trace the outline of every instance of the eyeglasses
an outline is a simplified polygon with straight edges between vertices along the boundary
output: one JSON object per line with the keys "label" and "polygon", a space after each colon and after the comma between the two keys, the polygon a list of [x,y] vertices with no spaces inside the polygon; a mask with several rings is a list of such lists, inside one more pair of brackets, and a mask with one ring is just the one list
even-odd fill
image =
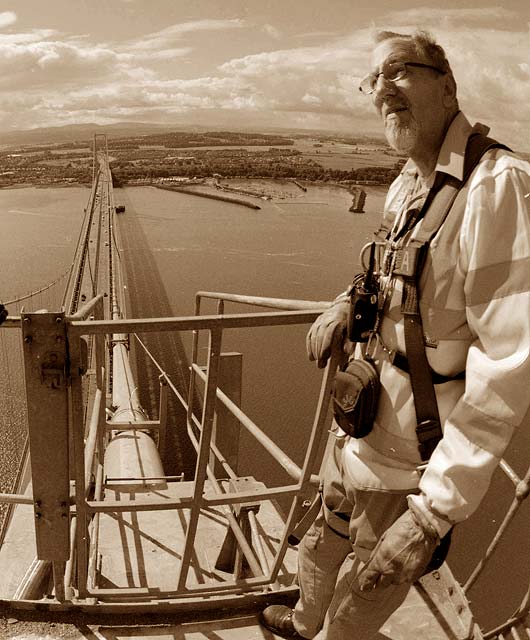
{"label": "eyeglasses", "polygon": [[375,90],[379,76],[383,76],[386,81],[394,82],[404,78],[407,74],[407,67],[429,68],[443,75],[445,72],[435,66],[418,62],[387,61],[383,63],[380,72],[368,74],[361,82],[358,89],[365,95],[371,95]]}

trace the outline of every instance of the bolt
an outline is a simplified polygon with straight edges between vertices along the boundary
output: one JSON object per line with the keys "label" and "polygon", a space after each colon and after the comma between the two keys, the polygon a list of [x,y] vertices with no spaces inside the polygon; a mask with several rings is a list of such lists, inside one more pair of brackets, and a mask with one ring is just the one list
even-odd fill
{"label": "bolt", "polygon": [[38,512],[36,512],[35,515],[35,519],[40,519],[42,516],[42,514]]}
{"label": "bolt", "polygon": [[57,324],[61,324],[62,322],[62,318],[60,317],[56,317],[55,321]]}
{"label": "bolt", "polygon": [[27,317],[25,317],[23,321],[26,324],[31,324],[31,318]]}
{"label": "bolt", "polygon": [[31,335],[28,335],[24,337],[24,342],[28,344],[32,343],[33,338],[32,337]]}

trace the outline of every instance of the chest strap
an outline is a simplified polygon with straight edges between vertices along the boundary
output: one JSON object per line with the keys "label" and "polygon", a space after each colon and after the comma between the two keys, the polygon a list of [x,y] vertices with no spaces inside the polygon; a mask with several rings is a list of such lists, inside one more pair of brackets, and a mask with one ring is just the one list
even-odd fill
{"label": "chest strap", "polygon": [[[449,376],[436,372],[429,364],[429,368],[431,379],[434,385],[442,384],[456,380],[465,380],[465,370],[455,375]],[[398,368],[405,373],[410,374],[410,368],[408,360],[405,354],[398,351],[393,353],[390,359],[392,365]]]}
{"label": "chest strap", "polygon": [[428,461],[443,435],[431,370],[426,356],[422,322],[419,306],[418,285],[430,241],[438,232],[450,211],[458,193],[486,151],[492,148],[509,148],[482,134],[472,132],[468,140],[465,153],[463,179],[461,181],[440,172],[434,185],[431,189],[423,206],[419,219],[424,218],[421,226],[415,238],[402,248],[403,254],[399,268],[393,272],[403,277],[403,288],[401,309],[404,319],[404,335],[407,358],[416,416],[416,430],[419,451],[422,461]]}

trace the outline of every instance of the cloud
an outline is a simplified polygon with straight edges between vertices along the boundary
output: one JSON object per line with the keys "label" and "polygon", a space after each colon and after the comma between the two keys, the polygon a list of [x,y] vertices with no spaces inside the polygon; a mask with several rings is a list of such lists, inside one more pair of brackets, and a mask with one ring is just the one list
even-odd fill
{"label": "cloud", "polygon": [[0,35],[0,87],[11,90],[19,89],[34,90],[38,88],[59,91],[61,87],[88,81],[100,80],[114,76],[118,79],[126,70],[114,51],[98,46],[82,46],[67,42],[40,39],[38,33],[20,34],[17,39],[7,38]]}
{"label": "cloud", "polygon": [[12,11],[6,11],[0,13],[0,28],[8,27],[13,24],[17,21],[17,14]]}
{"label": "cloud", "polygon": [[282,37],[282,35],[281,31],[272,25],[268,24],[266,24],[262,26],[262,30],[273,39],[278,40]]}
{"label": "cloud", "polygon": [[379,18],[377,22],[390,26],[405,26],[434,27],[444,29],[472,29],[476,28],[511,29],[520,22],[521,17],[517,12],[501,7],[461,8],[446,8],[420,7],[411,9],[388,12]]}
{"label": "cloud", "polygon": [[243,28],[244,22],[239,19],[223,20],[205,19],[203,20],[191,21],[174,24],[159,31],[144,35],[139,40],[131,41],[123,45],[127,50],[140,52],[145,51],[149,52],[162,50],[183,39],[198,32],[219,31],[223,31]]}
{"label": "cloud", "polygon": [[[237,31],[241,37],[255,29],[240,19],[220,20],[207,19],[178,23],[129,41],[96,43],[90,35],[66,35],[44,29],[15,34],[0,33],[0,85],[3,100],[0,127],[54,124],[79,121],[113,122],[121,119],[140,120],[145,118],[168,122],[220,122],[252,125],[258,123],[349,130],[381,131],[370,100],[358,93],[357,84],[369,66],[372,28],[357,28],[345,36],[334,37],[318,32],[318,45],[283,48],[224,59],[222,46],[225,32]],[[514,13],[498,8],[485,11],[471,9],[443,10],[423,8],[389,13],[384,18],[384,27],[410,31],[420,22],[431,30],[447,51],[457,79],[461,106],[470,117],[493,125],[492,133],[517,148],[530,116],[530,66],[528,62],[529,35],[526,24],[509,27]],[[194,55],[203,54],[206,41],[210,60],[218,60],[216,65],[192,78]],[[259,28],[274,39],[284,36],[272,23]],[[187,78],[179,77],[184,67],[181,63],[172,65],[171,60],[190,62],[186,68]],[[493,28],[496,20],[503,28]]]}

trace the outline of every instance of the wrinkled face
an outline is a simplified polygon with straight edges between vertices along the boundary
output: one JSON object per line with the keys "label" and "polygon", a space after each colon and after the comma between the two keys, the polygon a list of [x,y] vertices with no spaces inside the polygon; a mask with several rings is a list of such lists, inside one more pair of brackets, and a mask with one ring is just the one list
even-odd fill
{"label": "wrinkled face", "polygon": [[[408,66],[405,77],[395,81],[386,80],[382,75],[378,78],[372,98],[375,106],[383,121],[388,142],[395,149],[412,157],[437,156],[448,124],[448,113],[452,104],[451,91],[447,75],[426,67],[416,67]],[[383,62],[395,61],[433,64],[430,60],[420,58],[409,41],[396,38],[383,41],[377,45],[372,54],[372,70],[376,73],[380,71]]]}

